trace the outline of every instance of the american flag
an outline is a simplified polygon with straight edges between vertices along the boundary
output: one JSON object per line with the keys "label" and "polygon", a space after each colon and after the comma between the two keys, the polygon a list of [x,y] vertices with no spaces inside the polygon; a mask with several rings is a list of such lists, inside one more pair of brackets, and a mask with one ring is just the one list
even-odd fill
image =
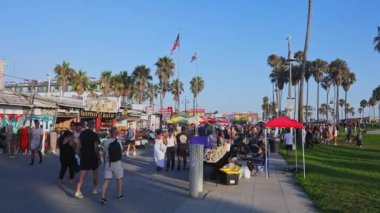
{"label": "american flag", "polygon": [[178,34],[176,40],[174,42],[173,46],[171,50],[171,55],[175,49],[180,46],[179,33]]}

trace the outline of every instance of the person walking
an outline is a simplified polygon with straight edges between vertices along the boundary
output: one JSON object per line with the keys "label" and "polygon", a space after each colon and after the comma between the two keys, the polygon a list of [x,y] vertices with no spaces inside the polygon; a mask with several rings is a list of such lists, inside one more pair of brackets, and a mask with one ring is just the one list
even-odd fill
{"label": "person walking", "polygon": [[157,128],[156,133],[154,148],[154,156],[156,164],[156,169],[157,171],[161,171],[164,166],[165,157],[166,149],[166,142],[165,138],[162,133],[162,130],[158,129]]}
{"label": "person walking", "polygon": [[293,136],[290,131],[290,129],[287,129],[287,131],[284,136],[285,143],[287,151],[287,158],[290,158],[290,156],[293,146]]}
{"label": "person walking", "polygon": [[136,138],[136,130],[132,127],[132,123],[130,123],[128,128],[126,132],[126,141],[127,147],[126,152],[126,156],[128,156],[130,155],[130,151],[132,151],[132,155],[135,156],[136,154],[135,140]]}
{"label": "person walking", "polygon": [[186,127],[183,126],[181,130],[181,133],[177,135],[178,146],[177,151],[177,169],[179,172],[181,165],[181,160],[183,164],[183,169],[186,170],[187,159],[188,149],[188,144],[189,138],[187,134],[186,133]]}
{"label": "person walking", "polygon": [[69,182],[71,185],[74,184],[75,166],[75,149],[76,145],[74,141],[74,136],[72,132],[68,130],[67,130],[59,137],[58,141],[58,145],[60,150],[60,162],[61,168],[59,174],[59,179],[58,183],[61,184],[63,183],[63,179],[65,175],[67,168],[69,169]]}
{"label": "person walking", "polygon": [[170,129],[169,132],[169,134],[167,138],[167,142],[166,147],[167,147],[166,152],[167,159],[166,164],[166,171],[168,171],[170,167],[172,171],[173,169],[174,171],[175,161],[175,147],[177,143],[177,140],[174,134],[174,133],[173,129]]}
{"label": "person walking", "polygon": [[93,180],[93,194],[99,193],[99,190],[97,189],[98,183],[98,168],[100,160],[99,150],[98,149],[98,145],[100,142],[99,136],[93,130],[96,124],[91,120],[88,124],[88,129],[85,129],[80,135],[80,142],[77,148],[77,153],[79,153],[80,161],[80,174],[75,195],[76,198],[82,199],[83,197],[81,190],[82,185],[88,171],[92,170]]}
{"label": "person walking", "polygon": [[39,162],[41,165],[42,161],[42,155],[41,150],[43,134],[43,130],[40,127],[40,123],[38,120],[34,120],[34,128],[31,128],[30,131],[30,143],[29,141],[31,152],[31,161],[30,165],[34,165],[35,153],[37,152],[39,156]]}
{"label": "person walking", "polygon": [[123,146],[121,142],[117,138],[118,132],[116,128],[112,127],[109,131],[110,136],[108,140],[104,144],[104,150],[103,154],[104,156],[104,181],[102,189],[102,195],[100,203],[105,204],[107,203],[106,195],[110,180],[114,177],[117,181],[117,199],[124,199],[123,190],[123,169],[121,160],[122,158],[122,154]]}

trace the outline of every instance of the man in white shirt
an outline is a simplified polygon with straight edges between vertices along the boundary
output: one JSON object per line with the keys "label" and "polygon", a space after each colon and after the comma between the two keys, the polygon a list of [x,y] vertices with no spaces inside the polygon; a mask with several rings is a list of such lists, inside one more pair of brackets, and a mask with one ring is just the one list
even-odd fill
{"label": "man in white shirt", "polygon": [[34,120],[34,125],[35,127],[30,129],[30,148],[32,152],[31,157],[31,161],[30,165],[34,165],[34,158],[35,152],[37,152],[39,156],[39,163],[42,163],[42,155],[41,150],[43,135],[43,131],[41,127],[40,129],[40,123],[38,120]]}
{"label": "man in white shirt", "polygon": [[[113,177],[117,180],[117,188],[118,192],[117,199],[124,199],[123,190],[123,171],[122,162],[121,162],[123,146],[120,140],[117,140],[118,131],[114,126],[109,130],[110,138],[104,142],[104,147],[103,151],[104,163],[105,168],[104,171],[104,180],[102,192],[102,197],[100,201],[103,204],[107,203],[106,194],[107,189],[110,181]],[[117,147],[114,143],[115,142],[121,147]]]}
{"label": "man in white shirt", "polygon": [[290,158],[291,150],[292,152],[293,142],[293,136],[290,132],[290,129],[287,129],[287,133],[284,136],[285,143],[287,151],[287,157]]}

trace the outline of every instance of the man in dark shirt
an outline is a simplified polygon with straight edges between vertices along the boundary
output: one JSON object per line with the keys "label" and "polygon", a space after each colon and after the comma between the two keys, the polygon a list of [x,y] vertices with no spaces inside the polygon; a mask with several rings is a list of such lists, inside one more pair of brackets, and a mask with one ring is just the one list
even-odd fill
{"label": "man in dark shirt", "polygon": [[81,170],[76,192],[75,195],[76,198],[84,198],[81,192],[81,188],[84,179],[87,173],[87,171],[92,170],[93,176],[93,193],[95,194],[99,193],[97,188],[98,182],[98,169],[100,158],[98,147],[98,145],[100,142],[99,136],[93,131],[95,124],[92,120],[91,122],[88,122],[88,128],[81,132],[80,137],[79,135],[80,142],[78,145],[77,153],[78,151],[80,158],[80,168]]}

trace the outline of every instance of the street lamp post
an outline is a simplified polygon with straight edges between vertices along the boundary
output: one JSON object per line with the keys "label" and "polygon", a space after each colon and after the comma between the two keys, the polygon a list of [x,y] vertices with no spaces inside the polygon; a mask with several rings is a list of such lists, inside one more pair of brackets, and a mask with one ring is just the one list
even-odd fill
{"label": "street lamp post", "polygon": [[48,74],[46,74],[48,77],[48,97],[50,97],[51,91],[51,76],[49,72]]}

